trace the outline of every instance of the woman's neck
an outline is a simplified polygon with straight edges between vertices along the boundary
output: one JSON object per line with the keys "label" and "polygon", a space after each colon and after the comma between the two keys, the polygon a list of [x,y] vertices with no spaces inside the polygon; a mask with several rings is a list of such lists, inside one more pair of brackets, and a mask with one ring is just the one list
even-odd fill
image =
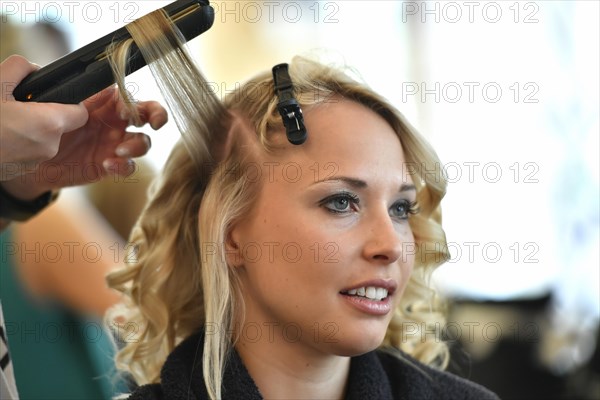
{"label": "woman's neck", "polygon": [[261,335],[258,340],[249,340],[242,334],[235,346],[237,351],[258,388],[265,399],[310,399],[314,398],[323,399],[340,399],[344,397],[350,366],[350,358],[326,354],[300,341],[291,342],[275,329],[267,334]]}

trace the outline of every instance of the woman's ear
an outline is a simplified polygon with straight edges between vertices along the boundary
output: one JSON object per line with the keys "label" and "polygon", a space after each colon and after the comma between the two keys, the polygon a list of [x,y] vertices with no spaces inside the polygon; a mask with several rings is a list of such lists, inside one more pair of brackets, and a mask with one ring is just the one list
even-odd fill
{"label": "woman's ear", "polygon": [[229,231],[226,236],[225,247],[225,253],[227,264],[232,267],[237,268],[243,266],[242,252],[240,248],[239,235],[239,230],[234,225]]}

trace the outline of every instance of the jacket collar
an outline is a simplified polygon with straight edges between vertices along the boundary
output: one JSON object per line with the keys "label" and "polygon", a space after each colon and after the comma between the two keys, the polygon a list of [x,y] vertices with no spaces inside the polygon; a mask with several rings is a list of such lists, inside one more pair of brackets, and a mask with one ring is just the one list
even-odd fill
{"label": "jacket collar", "polygon": [[[161,372],[161,386],[165,398],[176,400],[201,400],[208,399],[208,394],[204,383],[202,371],[202,357],[204,338],[203,331],[189,337],[176,347],[167,359]],[[346,399],[350,400],[370,398],[384,400],[393,399],[391,387],[385,371],[376,353],[370,352],[363,355],[352,358],[351,362]],[[262,396],[236,351],[232,350],[225,368],[222,394],[223,400],[236,399],[261,400]]]}

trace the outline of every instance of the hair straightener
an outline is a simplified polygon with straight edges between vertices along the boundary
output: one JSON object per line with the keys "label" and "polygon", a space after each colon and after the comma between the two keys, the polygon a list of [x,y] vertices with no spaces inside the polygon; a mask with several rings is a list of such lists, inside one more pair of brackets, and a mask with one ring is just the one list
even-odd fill
{"label": "hair straightener", "polygon": [[[15,99],[21,101],[52,102],[68,104],[76,104],[99,92],[115,82],[112,71],[107,58],[106,49],[111,43],[125,40],[131,37],[127,29],[123,27],[51,63],[27,76],[13,91]],[[209,4],[209,0],[178,0],[162,8],[169,15],[183,35],[186,42],[206,31],[211,27],[214,21],[214,10]],[[146,62],[135,44],[131,48],[127,71],[127,75],[145,66]]]}

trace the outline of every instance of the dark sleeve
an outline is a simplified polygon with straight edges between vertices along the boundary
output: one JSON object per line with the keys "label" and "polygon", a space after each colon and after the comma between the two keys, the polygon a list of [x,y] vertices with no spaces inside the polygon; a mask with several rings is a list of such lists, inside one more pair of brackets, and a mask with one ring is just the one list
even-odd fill
{"label": "dark sleeve", "polygon": [[164,398],[161,386],[158,384],[151,384],[149,385],[145,385],[137,388],[128,398],[128,400],[163,400]]}

